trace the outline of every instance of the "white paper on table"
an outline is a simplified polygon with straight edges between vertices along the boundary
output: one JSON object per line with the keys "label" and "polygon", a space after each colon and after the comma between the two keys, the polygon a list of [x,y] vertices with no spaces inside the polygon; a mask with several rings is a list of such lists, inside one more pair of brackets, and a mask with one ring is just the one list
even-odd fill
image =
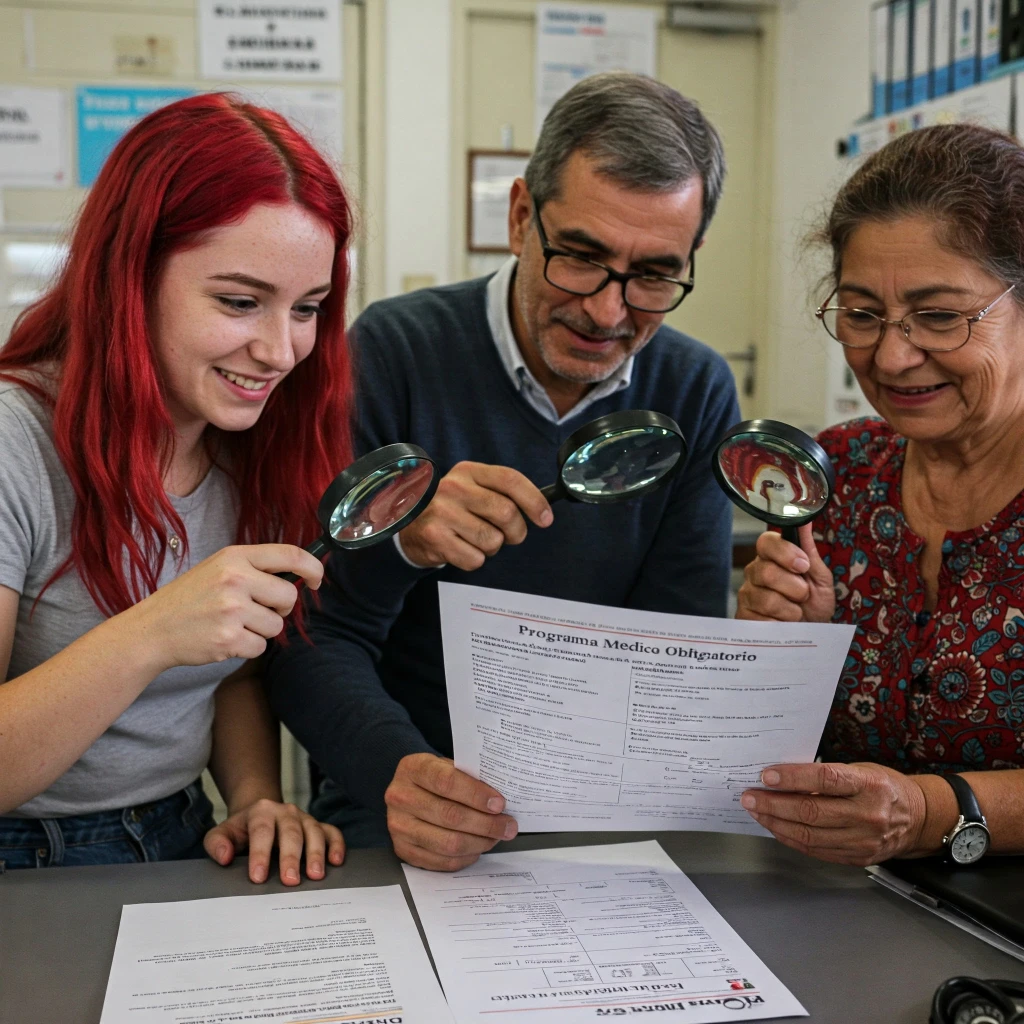
{"label": "white paper on table", "polygon": [[593,1020],[650,1013],[660,1021],[683,1021],[692,1024],[808,1015],[804,1008],[759,959],[655,841],[622,844],[489,854],[470,867],[445,875],[404,866],[407,880],[456,1024],[497,1021],[507,1024],[590,1024]]}
{"label": "white paper on table", "polygon": [[577,82],[596,73],[613,70],[623,70],[651,76],[655,75],[656,10],[606,4],[587,6],[575,3],[538,3],[536,11],[535,102],[535,126],[538,133],[545,117],[555,102]]}
{"label": "white paper on table", "polygon": [[400,886],[393,885],[124,906],[100,1024],[220,1024],[241,1020],[286,1021],[292,1024],[341,1019],[353,1023],[398,1019],[404,1024],[443,1024],[452,1020]]}
{"label": "white paper on table", "polygon": [[445,667],[456,766],[501,791],[521,831],[640,830],[688,829],[768,835],[738,803],[743,790],[760,784],[760,771],[769,764],[813,762],[855,626],[742,621],[642,612],[442,582],[439,586]]}

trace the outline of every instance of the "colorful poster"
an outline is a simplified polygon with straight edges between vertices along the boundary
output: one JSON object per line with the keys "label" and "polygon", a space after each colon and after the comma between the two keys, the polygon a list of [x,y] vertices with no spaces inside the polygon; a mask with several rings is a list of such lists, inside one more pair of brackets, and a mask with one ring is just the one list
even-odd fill
{"label": "colorful poster", "polygon": [[108,155],[123,135],[147,114],[178,99],[195,94],[194,90],[182,88],[140,88],[116,87],[80,87],[76,90],[78,131],[77,148],[78,184],[84,187],[92,185]]}

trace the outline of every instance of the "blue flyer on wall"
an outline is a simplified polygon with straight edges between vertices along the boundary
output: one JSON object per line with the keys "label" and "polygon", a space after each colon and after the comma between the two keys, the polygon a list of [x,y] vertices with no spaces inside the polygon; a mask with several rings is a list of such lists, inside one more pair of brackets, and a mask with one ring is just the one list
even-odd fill
{"label": "blue flyer on wall", "polygon": [[79,185],[86,187],[93,184],[106,158],[119,140],[131,127],[149,113],[175,100],[194,94],[194,90],[182,88],[107,87],[83,87],[76,89],[77,123],[77,169]]}

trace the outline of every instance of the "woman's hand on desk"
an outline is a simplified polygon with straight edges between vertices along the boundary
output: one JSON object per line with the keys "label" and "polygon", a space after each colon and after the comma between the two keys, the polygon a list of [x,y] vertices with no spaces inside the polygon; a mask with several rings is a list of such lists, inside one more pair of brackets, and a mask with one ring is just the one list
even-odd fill
{"label": "woman's hand on desk", "polygon": [[745,568],[745,580],[738,593],[737,618],[794,622],[829,622],[836,606],[832,572],[820,557],[813,539],[811,524],[800,527],[800,547],[789,542],[777,533],[768,530],[759,536],[756,545],[757,557]]}
{"label": "woman's hand on desk", "polygon": [[814,763],[772,766],[761,773],[765,789],[746,790],[740,801],[754,819],[785,845],[825,861],[865,866],[917,851],[926,818],[926,796],[915,778],[874,763]]}
{"label": "woman's hand on desk", "polygon": [[244,807],[207,833],[204,839],[204,847],[210,857],[223,866],[230,864],[237,853],[249,851],[249,879],[256,884],[265,881],[268,876],[272,851],[277,844],[280,878],[284,885],[298,885],[301,879],[301,860],[304,849],[307,877],[316,881],[324,877],[326,860],[336,867],[344,861],[345,847],[341,831],[333,825],[320,822],[294,805],[261,798]]}

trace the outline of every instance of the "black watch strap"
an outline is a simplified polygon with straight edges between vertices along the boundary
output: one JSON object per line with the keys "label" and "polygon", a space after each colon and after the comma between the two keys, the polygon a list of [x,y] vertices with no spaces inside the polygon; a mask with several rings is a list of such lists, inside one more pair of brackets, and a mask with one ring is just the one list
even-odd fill
{"label": "black watch strap", "polygon": [[947,774],[943,775],[952,787],[956,795],[961,815],[963,816],[965,822],[975,822],[984,824],[985,820],[975,795],[970,785],[960,774]]}

